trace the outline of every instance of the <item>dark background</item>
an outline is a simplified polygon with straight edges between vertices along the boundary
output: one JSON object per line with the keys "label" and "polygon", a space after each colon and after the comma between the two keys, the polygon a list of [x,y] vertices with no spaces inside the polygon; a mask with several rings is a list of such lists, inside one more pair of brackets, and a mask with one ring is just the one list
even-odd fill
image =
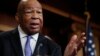
{"label": "dark background", "polygon": [[[52,6],[59,9],[63,10],[63,11],[72,13],[76,15],[78,15],[82,17],[84,17],[85,6],[85,2],[86,0],[39,0],[39,1]],[[93,21],[91,22],[98,24],[99,25],[100,24],[99,19],[100,18],[99,15],[99,6],[100,4],[98,0],[87,0],[87,9],[90,13],[91,15],[91,20],[89,21]],[[17,5],[20,0],[2,0],[0,1],[0,5],[1,9],[0,7],[0,12],[3,12],[8,13],[14,15],[16,11]]]}

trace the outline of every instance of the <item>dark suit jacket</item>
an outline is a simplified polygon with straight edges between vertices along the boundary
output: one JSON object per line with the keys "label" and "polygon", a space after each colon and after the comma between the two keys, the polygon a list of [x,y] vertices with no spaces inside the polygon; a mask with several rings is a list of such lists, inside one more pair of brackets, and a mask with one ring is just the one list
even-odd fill
{"label": "dark suit jacket", "polygon": [[[21,45],[18,31],[17,29],[14,30],[6,32],[0,34],[0,56],[23,56],[22,48]],[[45,55],[52,56],[63,56],[61,54],[61,50],[59,46],[57,44],[50,40],[41,35],[40,34],[36,45],[36,46],[35,50],[32,56],[37,56],[38,54],[42,56],[47,56]]]}

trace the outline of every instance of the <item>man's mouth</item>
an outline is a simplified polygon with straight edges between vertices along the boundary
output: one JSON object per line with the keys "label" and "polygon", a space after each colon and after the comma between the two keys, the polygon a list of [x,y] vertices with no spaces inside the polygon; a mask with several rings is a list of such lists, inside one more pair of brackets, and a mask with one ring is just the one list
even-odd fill
{"label": "man's mouth", "polygon": [[39,27],[39,23],[30,23],[31,28],[38,28]]}

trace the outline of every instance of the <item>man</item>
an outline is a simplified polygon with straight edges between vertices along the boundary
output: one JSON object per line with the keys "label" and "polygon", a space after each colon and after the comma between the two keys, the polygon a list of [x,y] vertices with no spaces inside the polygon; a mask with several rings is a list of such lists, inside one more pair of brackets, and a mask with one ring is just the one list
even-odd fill
{"label": "man", "polygon": [[[15,17],[17,21],[19,24],[17,28],[11,31],[1,33],[0,36],[0,56],[62,56],[61,51],[61,50],[60,46],[53,42],[53,41],[46,38],[42,35],[41,34],[41,30],[43,26],[43,20],[42,7],[40,3],[38,1],[34,0],[23,0],[19,3],[18,7],[17,12]],[[69,53],[72,54],[72,53],[73,52]]]}
{"label": "man", "polygon": [[[15,17],[17,21],[19,24],[17,29],[7,32],[5,32],[1,34],[0,35],[0,56],[62,56],[61,54],[61,50],[59,45],[58,45],[52,41],[46,38],[40,34],[43,24],[43,21],[42,8],[41,4],[38,1],[34,0],[27,0],[25,1],[21,1],[18,6],[18,11],[17,9],[16,17]],[[30,44],[26,43],[28,44],[25,43],[28,42],[29,40]],[[30,45],[31,46],[28,46],[26,45]],[[27,39],[30,38],[30,40]]]}

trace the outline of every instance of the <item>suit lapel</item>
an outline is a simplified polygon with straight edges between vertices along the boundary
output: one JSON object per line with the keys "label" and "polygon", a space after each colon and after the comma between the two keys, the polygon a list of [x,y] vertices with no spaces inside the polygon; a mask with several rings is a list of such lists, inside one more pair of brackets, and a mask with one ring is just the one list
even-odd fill
{"label": "suit lapel", "polygon": [[43,42],[45,38],[41,35],[40,34],[35,48],[33,55],[34,56],[38,54],[39,54],[39,49],[43,46]]}
{"label": "suit lapel", "polygon": [[16,30],[12,31],[11,42],[15,51],[17,56],[23,56],[23,54],[21,44],[19,35],[18,30],[19,29],[14,29]]}

